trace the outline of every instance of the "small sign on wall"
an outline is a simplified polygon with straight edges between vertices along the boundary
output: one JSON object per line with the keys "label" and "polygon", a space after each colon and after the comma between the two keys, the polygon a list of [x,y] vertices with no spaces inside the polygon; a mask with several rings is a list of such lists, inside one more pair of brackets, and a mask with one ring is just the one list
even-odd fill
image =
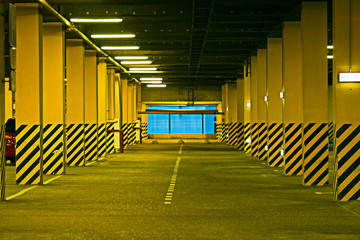
{"label": "small sign on wall", "polygon": [[348,82],[349,83],[360,82],[360,73],[339,73],[339,81],[340,83],[344,83]]}

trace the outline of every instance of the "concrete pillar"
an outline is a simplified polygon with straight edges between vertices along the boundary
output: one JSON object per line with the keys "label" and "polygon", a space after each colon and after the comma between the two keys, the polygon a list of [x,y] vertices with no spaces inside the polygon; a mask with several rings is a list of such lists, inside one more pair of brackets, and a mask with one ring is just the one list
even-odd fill
{"label": "concrete pillar", "polygon": [[66,115],[67,133],[67,164],[70,166],[85,166],[85,106],[84,102],[85,98],[84,91],[84,61],[85,51],[82,40],[74,39],[66,40],[66,93],[67,99],[66,103],[67,109]]}
{"label": "concrete pillar", "polygon": [[137,113],[136,108],[137,110],[137,93],[138,95],[137,89],[137,85],[134,84],[133,87],[133,121],[137,121],[138,120]]}
{"label": "concrete pillar", "polygon": [[237,148],[242,151],[244,150],[244,104],[244,79],[242,78],[238,78],[237,81],[237,116],[238,122],[237,120],[238,135]]}
{"label": "concrete pillar", "polygon": [[245,62],[244,69],[244,106],[243,104],[244,112],[244,151],[247,153],[251,153],[251,96],[251,88],[250,84],[251,72],[251,63],[249,59]]}
{"label": "concrete pillar", "polygon": [[61,23],[43,23],[43,124],[44,128],[43,133],[43,170],[45,174],[54,174],[56,175],[65,173],[66,158],[65,137],[65,41],[63,28]]}
{"label": "concrete pillar", "polygon": [[[303,93],[302,76],[303,76],[302,67],[301,22],[284,22],[283,29],[283,91],[284,93],[282,113],[283,111],[284,137],[284,175],[302,175],[302,131]],[[273,120],[280,121],[277,118]]]}
{"label": "concrete pillar", "polygon": [[16,34],[17,38],[16,57],[16,72],[17,76],[16,95],[16,123],[17,135],[16,139],[17,143],[16,150],[16,183],[21,185],[26,184],[42,184],[43,179],[42,158],[42,146],[41,142],[42,134],[42,81],[43,77],[42,66],[42,16],[38,4],[34,3],[32,4],[16,4],[17,9],[16,14]]}
{"label": "concrete pillar", "polygon": [[228,116],[227,137],[227,141],[230,145],[235,146],[237,146],[238,128],[237,121],[237,84],[235,83],[228,83],[227,86],[227,92],[228,90],[227,99],[227,109]]}
{"label": "concrete pillar", "polygon": [[360,115],[358,103],[360,102],[360,86],[358,82],[339,82],[339,73],[360,72],[360,49],[359,45],[360,37],[359,33],[360,25],[360,2],[352,0],[333,0],[333,36],[334,46],[333,53],[334,57],[333,62],[333,107],[333,119],[335,124],[336,134],[334,147],[335,165],[335,200],[341,201],[360,200],[359,157],[360,127]]}
{"label": "concrete pillar", "polygon": [[97,129],[97,55],[96,51],[92,50],[86,50],[85,53],[85,89],[85,161],[93,161],[98,159]]}
{"label": "concrete pillar", "polygon": [[98,63],[97,80],[97,91],[98,97],[97,101],[98,117],[98,157],[102,157],[106,156],[106,118],[107,114],[106,110],[107,100],[106,94],[107,84],[107,65],[104,59],[99,59]]}
{"label": "concrete pillar", "polygon": [[121,104],[120,106],[121,98],[120,100],[121,95],[120,80],[121,82],[120,73],[116,73],[115,75],[114,84],[114,118],[115,120],[119,120],[120,118]]}
{"label": "concrete pillar", "polygon": [[265,96],[267,96],[267,85],[266,81],[267,75],[267,49],[258,49],[257,52],[257,92],[258,114],[258,158],[261,160],[267,160],[267,154],[266,150],[267,140],[267,103],[265,100]]}
{"label": "concrete pillar", "polygon": [[303,2],[302,7],[301,23],[302,35],[303,57],[303,135],[303,185],[308,186],[314,185],[319,186],[328,184],[329,174],[329,160],[328,137],[328,77],[327,42],[327,2]]}
{"label": "concrete pillar", "polygon": [[134,119],[133,118],[133,110],[134,104],[133,99],[134,97],[133,86],[132,84],[128,84],[128,100],[127,98],[128,105],[128,109],[127,107],[128,113],[127,111],[128,119],[128,123],[132,123]]}
{"label": "concrete pillar", "polygon": [[5,122],[8,119],[13,117],[13,99],[13,92],[9,90],[9,84],[11,84],[7,82],[6,84],[5,82]]}
{"label": "concrete pillar", "polygon": [[[5,83],[2,81],[0,81],[0,201],[5,201],[5,167],[5,160],[6,162],[5,155],[5,127],[4,129],[5,121]],[[0,4],[0,79],[5,79],[5,48],[4,50],[5,44],[5,28],[4,30],[5,24],[5,5],[3,1]]]}
{"label": "concrete pillar", "polygon": [[282,112],[282,100],[279,93],[283,91],[282,87],[283,63],[283,46],[281,38],[268,38],[267,43],[268,53],[267,60],[268,58],[267,77],[267,92],[268,100],[267,104],[268,110],[267,109],[268,129],[267,133],[268,143],[267,159],[269,167],[282,167],[284,164],[283,157],[280,153],[283,146],[283,135]]}
{"label": "concrete pillar", "polygon": [[251,59],[251,72],[250,87],[251,109],[251,153],[253,157],[258,157],[258,96],[257,91],[258,85],[257,80],[258,82],[257,71],[257,56],[252,56]]}
{"label": "concrete pillar", "polygon": [[123,79],[124,80],[121,80],[122,98],[122,124],[128,123],[128,83],[127,79]]}
{"label": "concrete pillar", "polygon": [[108,120],[112,120],[114,119],[115,103],[115,96],[114,98],[115,92],[114,88],[115,86],[115,69],[108,69],[108,107],[107,112],[108,110]]}

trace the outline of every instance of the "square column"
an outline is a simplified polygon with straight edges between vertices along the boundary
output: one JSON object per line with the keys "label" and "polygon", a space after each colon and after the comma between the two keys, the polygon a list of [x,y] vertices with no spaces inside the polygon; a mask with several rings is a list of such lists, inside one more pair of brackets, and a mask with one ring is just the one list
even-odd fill
{"label": "square column", "polygon": [[258,82],[258,77],[257,60],[258,60],[257,56],[252,56],[251,59],[251,67],[250,88],[251,110],[251,153],[253,157],[258,157],[258,95],[257,91],[258,85],[257,80]]}
{"label": "square column", "polygon": [[107,65],[104,59],[99,59],[98,61],[97,72],[97,91],[98,99],[97,97],[98,123],[98,157],[105,157],[106,155],[106,121],[107,111],[106,113],[107,99],[106,91],[107,87]]}
{"label": "square column", "polygon": [[283,38],[268,38],[267,41],[268,54],[267,57],[268,61],[267,74],[267,97],[268,95],[267,110],[268,128],[267,132],[268,144],[267,160],[270,167],[280,167],[284,166],[283,156],[281,154],[281,150],[283,147],[283,137],[282,100],[279,93],[283,91],[282,87],[283,73]]}
{"label": "square column", "polygon": [[65,173],[66,160],[65,131],[65,40],[63,28],[61,23],[43,23],[43,105],[43,123],[44,127],[43,138],[43,159],[44,163],[43,170],[45,174],[53,174],[57,175]]}
{"label": "square column", "polygon": [[302,131],[303,93],[302,76],[303,76],[302,67],[301,22],[284,22],[283,27],[283,89],[284,95],[282,109],[283,113],[284,135],[284,175],[302,175]]}
{"label": "square column", "polygon": [[[115,69],[108,69],[107,71],[108,75],[107,82],[107,100],[108,98],[107,105],[107,116],[106,129],[109,130],[114,130],[114,121],[115,101]],[[106,135],[106,151],[107,153],[111,153],[115,152],[114,143],[114,132],[107,132]]]}
{"label": "square column", "polygon": [[301,26],[302,32],[303,60],[303,139],[303,185],[308,186],[316,185],[317,186],[328,184],[329,174],[328,124],[328,77],[327,42],[327,6],[326,2],[304,2],[302,6]]}
{"label": "square column", "polygon": [[67,127],[66,131],[67,137],[67,164],[70,166],[85,166],[85,104],[84,85],[85,81],[84,72],[84,61],[85,51],[82,40],[74,39],[70,39],[66,41],[66,92],[67,100],[66,104],[67,108],[66,117],[66,123]]}
{"label": "square column", "polygon": [[232,146],[236,146],[237,144],[238,127],[237,122],[237,84],[235,83],[228,83],[228,105],[227,103],[228,107],[228,122],[229,120],[228,127],[228,143]]}
{"label": "square column", "polygon": [[84,84],[85,92],[85,161],[93,161],[98,159],[98,155],[97,132],[97,55],[96,51],[92,50],[86,50],[84,64],[85,62],[85,86]]}
{"label": "square column", "polygon": [[[6,161],[5,156],[5,114],[5,83],[2,81],[0,81],[0,171],[0,201],[5,201],[5,173],[6,169],[5,162]],[[5,13],[5,3],[1,1],[0,6],[0,61],[0,79],[5,79],[5,48],[4,50],[5,44],[5,17],[4,19]]]}
{"label": "square column", "polygon": [[251,72],[251,65],[249,60],[247,60],[244,66],[244,102],[243,106],[244,110],[244,151],[247,153],[251,153],[251,96],[251,91],[250,93],[251,88],[250,84]]}
{"label": "square column", "polygon": [[237,148],[242,151],[244,150],[244,79],[238,78],[237,81],[237,120],[238,118],[237,125],[238,134],[237,139]]}
{"label": "square column", "polygon": [[42,184],[43,179],[42,142],[42,98],[43,73],[42,68],[43,57],[42,50],[42,16],[40,12],[38,4],[16,4],[16,34],[17,38],[16,55],[16,72],[17,76],[16,99],[16,183],[21,185],[28,184]]}
{"label": "square column", "polygon": [[267,154],[266,150],[267,140],[267,103],[265,100],[267,85],[266,81],[267,75],[267,49],[257,49],[257,81],[258,79],[257,85],[258,119],[258,158],[261,160],[267,160]]}

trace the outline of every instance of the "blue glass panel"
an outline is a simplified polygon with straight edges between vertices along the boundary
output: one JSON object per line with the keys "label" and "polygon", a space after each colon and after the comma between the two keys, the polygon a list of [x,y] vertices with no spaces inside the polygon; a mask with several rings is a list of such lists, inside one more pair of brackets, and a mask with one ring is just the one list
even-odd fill
{"label": "blue glass panel", "polygon": [[214,134],[215,132],[216,114],[212,115],[208,114],[210,115],[204,115],[204,134]]}
{"label": "blue glass panel", "polygon": [[171,114],[170,121],[171,119],[170,126],[170,133],[175,134],[202,134],[202,115],[200,114]]}
{"label": "blue glass panel", "polygon": [[167,114],[148,114],[148,134],[169,134],[169,115]]}

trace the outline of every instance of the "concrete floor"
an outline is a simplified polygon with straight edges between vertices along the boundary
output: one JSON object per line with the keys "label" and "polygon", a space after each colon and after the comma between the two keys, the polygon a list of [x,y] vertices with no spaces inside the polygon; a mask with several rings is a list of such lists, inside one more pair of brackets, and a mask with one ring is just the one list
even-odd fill
{"label": "concrete floor", "polygon": [[[301,187],[301,177],[284,177],[280,168],[268,168],[265,163],[251,157],[223,143],[213,141],[209,144],[205,144],[201,141],[186,140],[180,155],[180,144],[170,140],[151,145],[149,140],[145,144],[132,146],[122,154],[114,154],[87,167],[73,167],[67,169],[67,174],[46,185],[37,187],[11,200],[0,203],[0,239],[194,239],[307,239],[360,239],[360,205],[358,201],[340,203],[332,201],[332,187]],[[6,191],[8,196],[28,187],[14,185],[9,183]],[[166,200],[167,193],[173,193],[171,200]],[[176,185],[170,185],[171,177]],[[178,162],[178,171],[173,172]]]}

